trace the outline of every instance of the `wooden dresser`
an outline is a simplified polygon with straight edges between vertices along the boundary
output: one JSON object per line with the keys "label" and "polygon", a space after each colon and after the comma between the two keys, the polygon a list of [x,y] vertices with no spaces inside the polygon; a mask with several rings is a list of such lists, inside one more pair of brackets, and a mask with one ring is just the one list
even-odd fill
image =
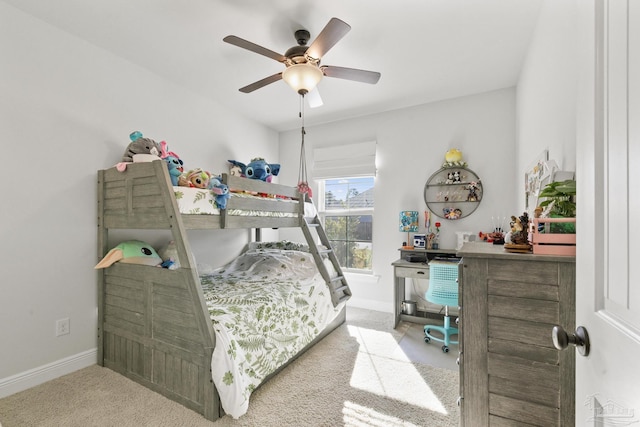
{"label": "wooden dresser", "polygon": [[575,257],[506,253],[503,247],[482,242],[466,243],[458,253],[462,260],[459,273],[460,391],[461,425],[466,427],[518,425],[522,423],[544,426],[575,426],[575,347],[570,347],[563,351],[556,350],[552,341],[552,327],[559,324],[566,330],[575,330]]}

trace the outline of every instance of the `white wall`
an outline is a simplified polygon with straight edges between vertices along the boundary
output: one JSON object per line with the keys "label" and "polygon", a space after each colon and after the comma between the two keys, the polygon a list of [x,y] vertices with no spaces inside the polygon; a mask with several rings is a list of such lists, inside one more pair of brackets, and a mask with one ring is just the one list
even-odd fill
{"label": "white wall", "polygon": [[[245,159],[260,154],[272,161],[278,161],[278,136],[276,132],[229,112],[217,103],[181,89],[142,69],[0,2],[0,138],[3,154],[3,190],[0,214],[0,257],[2,268],[0,291],[0,386],[3,379],[96,348],[96,275],[93,268],[97,261],[96,222],[96,170],[113,166],[122,157],[130,132],[137,129],[153,139],[168,141],[170,149],[180,154],[188,167],[202,167],[217,173],[227,168],[227,159]],[[239,251],[246,240],[246,231],[222,231],[224,242],[212,247],[212,261],[221,263]],[[54,332],[55,320],[67,317],[71,320],[71,334],[56,339]],[[194,236],[196,249],[209,245]]]}
{"label": "white wall", "polygon": [[[398,250],[407,236],[399,231],[399,211],[404,210],[416,210],[422,213],[426,208],[423,196],[424,185],[430,175],[440,168],[447,150],[454,147],[461,150],[470,168],[479,175],[483,182],[484,197],[478,209],[471,216],[455,221],[442,220],[441,248],[456,248],[456,231],[491,231],[492,216],[509,216],[517,212],[516,188],[521,186],[521,180],[515,176],[515,88],[510,88],[477,95],[443,101],[395,111],[306,128],[305,142],[309,173],[313,172],[313,147],[377,140],[377,174],[375,186],[375,206],[373,233],[374,246],[373,267],[375,276],[349,275],[349,281],[353,292],[352,305],[387,311],[393,311],[393,270],[390,264],[400,257]],[[280,163],[289,166],[281,170],[280,183],[297,184],[300,144],[300,130],[294,130],[280,134]],[[280,237],[294,240],[303,239],[301,235],[281,229]],[[416,294],[424,296],[427,281],[416,281]],[[312,109],[306,115],[314,114]]]}
{"label": "white wall", "polygon": [[[576,171],[576,88],[579,72],[576,53],[577,43],[577,27],[576,0],[547,0],[542,5],[535,32],[519,79],[517,93],[517,142],[518,175],[524,180],[524,173],[527,168],[545,148],[549,150],[549,158],[556,161],[561,170]],[[524,210],[524,199],[517,187],[520,210]]]}

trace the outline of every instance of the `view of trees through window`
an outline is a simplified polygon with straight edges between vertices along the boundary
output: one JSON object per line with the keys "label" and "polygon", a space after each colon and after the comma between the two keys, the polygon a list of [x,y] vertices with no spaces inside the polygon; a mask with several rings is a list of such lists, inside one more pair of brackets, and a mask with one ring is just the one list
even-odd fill
{"label": "view of trees through window", "polygon": [[363,177],[360,178],[330,179],[325,181],[324,204],[324,212],[325,230],[341,266],[348,269],[372,270],[372,228],[374,201],[373,196],[374,177]]}

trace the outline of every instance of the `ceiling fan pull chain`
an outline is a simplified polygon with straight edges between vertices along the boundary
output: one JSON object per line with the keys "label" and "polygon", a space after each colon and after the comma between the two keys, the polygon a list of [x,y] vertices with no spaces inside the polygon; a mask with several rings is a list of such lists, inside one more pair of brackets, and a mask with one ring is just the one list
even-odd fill
{"label": "ceiling fan pull chain", "polygon": [[300,115],[302,124],[301,129],[301,144],[300,159],[299,176],[298,191],[302,194],[308,194],[309,198],[312,198],[312,190],[308,184],[307,175],[306,163],[305,142],[305,133],[306,133],[304,125],[304,94],[301,94],[300,101]]}

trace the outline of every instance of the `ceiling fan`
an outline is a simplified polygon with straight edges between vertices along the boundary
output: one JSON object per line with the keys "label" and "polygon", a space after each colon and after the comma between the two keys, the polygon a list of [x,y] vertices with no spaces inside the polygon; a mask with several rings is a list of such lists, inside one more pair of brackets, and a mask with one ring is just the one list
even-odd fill
{"label": "ceiling fan", "polygon": [[286,66],[285,70],[255,82],[239,89],[242,93],[249,93],[280,80],[284,80],[297,92],[303,96],[312,91],[323,76],[350,80],[372,84],[378,83],[381,73],[371,71],[327,65],[320,65],[321,59],[351,28],[348,24],[337,18],[332,18],[312,43],[307,46],[311,34],[305,29],[296,30],[295,35],[298,45],[290,48],[283,55],[233,35],[226,36],[223,41],[270,58],[282,63]]}

